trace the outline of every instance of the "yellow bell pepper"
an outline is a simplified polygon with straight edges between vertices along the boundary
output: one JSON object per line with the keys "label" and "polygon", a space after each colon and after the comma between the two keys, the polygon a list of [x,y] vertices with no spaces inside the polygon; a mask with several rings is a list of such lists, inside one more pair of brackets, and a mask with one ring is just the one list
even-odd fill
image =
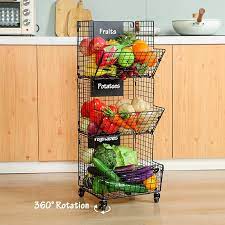
{"label": "yellow bell pepper", "polygon": [[143,182],[143,183],[146,187],[148,190],[153,191],[158,188],[156,187],[158,186],[157,183],[157,177],[154,175],[150,177]]}

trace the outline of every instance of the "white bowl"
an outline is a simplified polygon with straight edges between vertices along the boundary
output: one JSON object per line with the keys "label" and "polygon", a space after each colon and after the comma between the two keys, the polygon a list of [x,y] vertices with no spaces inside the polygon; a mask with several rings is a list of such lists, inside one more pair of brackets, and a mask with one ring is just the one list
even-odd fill
{"label": "white bowl", "polygon": [[190,20],[178,20],[172,21],[172,23],[173,27],[176,32],[177,33],[181,35],[212,35],[216,33],[222,25],[222,21],[221,20],[213,19],[206,19],[199,23],[195,20],[197,19],[194,19]]}

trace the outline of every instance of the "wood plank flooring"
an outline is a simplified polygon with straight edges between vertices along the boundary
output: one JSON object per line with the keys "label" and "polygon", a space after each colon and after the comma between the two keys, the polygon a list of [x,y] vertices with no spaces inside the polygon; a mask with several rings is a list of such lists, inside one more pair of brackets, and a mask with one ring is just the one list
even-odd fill
{"label": "wood plank flooring", "polygon": [[80,200],[77,194],[77,175],[72,173],[62,174],[40,174],[10,175],[0,175],[0,225],[78,225],[134,225],[225,225],[225,171],[187,171],[165,172],[162,195],[159,204],[154,204],[152,195],[137,197],[131,200],[127,199],[109,201],[109,204],[112,208],[111,212],[104,215],[94,212],[93,207],[99,201],[88,194],[85,195],[85,202],[90,204],[90,209],[86,210],[73,209],[55,209],[55,208],[39,210],[34,210],[34,201],[57,201],[73,203]]}

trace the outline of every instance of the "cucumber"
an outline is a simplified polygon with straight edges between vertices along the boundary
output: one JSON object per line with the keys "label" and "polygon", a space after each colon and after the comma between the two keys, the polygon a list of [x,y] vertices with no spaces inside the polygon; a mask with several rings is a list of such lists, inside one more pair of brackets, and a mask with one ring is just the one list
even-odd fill
{"label": "cucumber", "polygon": [[100,160],[96,158],[93,157],[92,161],[94,165],[102,174],[102,175],[106,176],[109,180],[116,181],[116,182],[120,181],[120,178],[110,169]]}
{"label": "cucumber", "polygon": [[113,192],[122,191],[126,193],[144,193],[148,192],[148,190],[145,186],[141,185],[136,185],[128,184],[120,182],[110,181],[105,181],[105,184],[108,190],[108,191]]}

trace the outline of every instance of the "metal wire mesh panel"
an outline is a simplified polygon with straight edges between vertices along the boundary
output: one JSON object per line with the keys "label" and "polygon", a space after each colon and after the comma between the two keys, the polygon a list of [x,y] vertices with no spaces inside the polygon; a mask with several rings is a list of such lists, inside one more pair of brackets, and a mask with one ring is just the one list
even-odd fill
{"label": "metal wire mesh panel", "polygon": [[[133,79],[128,79],[123,82],[123,92],[122,96],[103,96],[93,97],[91,96],[93,85],[92,86],[93,79],[91,82],[89,78],[78,79],[78,84],[79,122],[79,131],[85,134],[93,135],[102,134],[111,134],[119,132],[122,134],[145,133],[153,133],[164,111],[163,107],[158,107],[153,105],[153,99],[154,89],[153,91],[154,80],[153,78]],[[110,118],[112,122],[116,125],[118,129],[115,128],[112,132],[108,133],[103,126],[104,120],[105,116]],[[124,114],[128,118],[123,120],[123,115],[115,114],[110,110],[110,107],[117,105],[120,112],[125,112],[125,110],[129,110]],[[95,131],[91,132],[88,126],[90,122],[95,123]],[[97,104],[101,104],[101,106],[106,108],[102,110],[98,109],[93,109],[93,104]],[[148,107],[146,111],[142,111],[141,106]],[[128,106],[128,102],[133,103],[133,107],[131,104]],[[123,107],[123,102],[127,102],[126,103]],[[89,120],[85,118],[83,118],[88,116]],[[130,105],[130,112],[128,107],[129,107]],[[122,104],[121,106],[118,105]]]}
{"label": "metal wire mesh panel", "polygon": [[78,76],[77,80],[78,90],[78,114],[79,118],[78,122],[79,140],[79,173],[80,197],[86,191],[103,200],[125,197],[135,195],[149,194],[154,193],[154,198],[156,202],[161,189],[164,166],[153,161],[153,148],[154,132],[161,117],[165,109],[154,105],[154,76],[165,52],[165,49],[154,49],[154,21],[83,21],[78,23],[78,41],[77,56]]}
{"label": "metal wire mesh panel", "polygon": [[[154,23],[150,21],[122,22],[120,21],[112,23],[116,23],[120,26],[121,34],[113,40],[106,41],[96,36],[96,29],[104,22],[98,21],[83,21],[78,23],[78,66],[78,77],[102,77],[106,78],[113,77],[118,77],[122,78],[127,77],[153,77],[160,63],[165,52],[165,49],[154,49]],[[135,44],[137,40],[145,42],[145,45],[133,45],[133,52],[129,50],[130,45]],[[103,49],[98,47],[102,44],[106,46]]]}
{"label": "metal wire mesh panel", "polygon": [[[94,166],[92,162],[92,157],[95,156],[98,146],[101,146],[101,144],[97,144],[92,146],[94,148],[89,148],[88,143],[90,143],[89,136],[81,134],[79,136],[79,185],[83,187],[86,191],[96,196],[101,199],[108,199],[119,198],[137,195],[146,194],[150,194],[156,192],[160,192],[162,183],[163,171],[164,170],[163,165],[157,163],[152,160],[153,142],[153,135],[149,134],[138,135],[128,136],[120,136],[120,146],[123,146],[123,148],[129,148],[131,152],[133,150],[137,153],[137,157],[139,168],[134,168],[132,172],[136,169],[141,172],[140,176],[137,179],[131,176],[127,178],[121,173],[115,169],[115,173],[124,184],[122,187],[118,186],[116,182],[108,181],[106,174],[102,173],[98,174],[99,178],[96,182],[90,174],[91,173],[99,172],[94,170]],[[148,185],[152,185],[147,190],[143,184],[143,180],[147,179],[149,176],[148,168],[154,178],[152,178],[156,180]]]}

